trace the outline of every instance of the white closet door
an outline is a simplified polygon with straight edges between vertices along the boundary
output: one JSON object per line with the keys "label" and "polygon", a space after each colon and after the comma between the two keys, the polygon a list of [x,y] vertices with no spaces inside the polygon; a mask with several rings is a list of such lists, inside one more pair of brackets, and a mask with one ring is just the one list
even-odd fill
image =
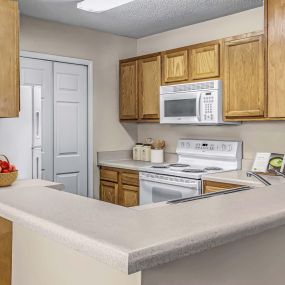
{"label": "white closet door", "polygon": [[76,194],[87,196],[87,108],[87,66],[62,63],[54,63],[54,126],[55,130],[54,135],[54,174],[55,180],[65,185],[65,191]]}
{"label": "white closet door", "polygon": [[53,62],[50,61],[21,57],[21,85],[32,86],[37,85],[42,87],[42,179],[52,181],[54,181],[53,156],[54,151],[53,148],[53,143],[54,139],[53,134],[54,130],[53,129],[53,103]]}

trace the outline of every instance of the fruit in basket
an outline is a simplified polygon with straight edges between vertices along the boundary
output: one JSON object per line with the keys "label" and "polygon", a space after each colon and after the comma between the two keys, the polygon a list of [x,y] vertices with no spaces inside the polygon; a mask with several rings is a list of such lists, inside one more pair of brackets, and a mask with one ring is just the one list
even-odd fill
{"label": "fruit in basket", "polygon": [[10,164],[10,163],[6,161],[0,160],[0,173],[9,173],[16,172],[16,167],[12,164]]}

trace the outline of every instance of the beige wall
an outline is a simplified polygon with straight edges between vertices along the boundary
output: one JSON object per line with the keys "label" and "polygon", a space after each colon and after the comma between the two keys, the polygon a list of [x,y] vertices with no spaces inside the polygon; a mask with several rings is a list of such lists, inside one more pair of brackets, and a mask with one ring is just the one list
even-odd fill
{"label": "beige wall", "polygon": [[89,29],[76,27],[37,19],[23,16],[21,19],[21,50],[34,51],[38,52],[92,60],[94,64],[94,128],[95,148],[97,151],[118,150],[124,150],[130,148],[136,139],[136,127],[130,126],[124,127],[119,123],[118,116],[119,108],[118,85],[118,60],[125,57],[130,57],[136,54],[136,40],[104,33]]}
{"label": "beige wall", "polygon": [[[28,17],[21,17],[21,50],[32,51],[38,52],[92,60],[94,64],[94,154],[98,151],[119,150],[123,150],[130,149],[137,139],[137,125],[121,125],[118,119],[119,117],[118,74],[118,59],[135,56],[137,51],[137,40],[100,32],[94,30],[40,20]],[[98,196],[98,176],[97,169],[95,166],[95,191]]]}
{"label": "beige wall", "polygon": [[[149,125],[139,125],[138,130],[139,141],[143,141],[147,137],[160,137],[166,139],[168,145],[167,150],[171,152],[175,151],[177,139],[182,138],[201,138],[224,139],[235,139],[244,141],[244,157],[248,159],[252,159],[256,151],[281,152],[285,152],[284,142],[285,140],[285,122],[263,122],[259,123],[245,123],[240,126],[228,127],[230,126],[214,127],[184,126],[163,126],[155,124]],[[225,37],[263,29],[263,8],[259,8],[198,24],[144,38],[138,40],[138,54],[142,54],[157,51],[174,48],[181,46]]]}

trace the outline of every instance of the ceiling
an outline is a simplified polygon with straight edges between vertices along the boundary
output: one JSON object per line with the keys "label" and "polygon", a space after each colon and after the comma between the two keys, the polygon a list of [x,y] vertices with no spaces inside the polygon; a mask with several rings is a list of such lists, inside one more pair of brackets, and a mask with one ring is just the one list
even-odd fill
{"label": "ceiling", "polygon": [[139,38],[166,31],[201,22],[236,13],[258,7],[263,5],[263,0],[138,0],[99,14],[82,11],[76,8],[77,1],[65,0],[20,0],[20,8],[22,14],[48,20],[90,28],[119,35],[135,38]]}

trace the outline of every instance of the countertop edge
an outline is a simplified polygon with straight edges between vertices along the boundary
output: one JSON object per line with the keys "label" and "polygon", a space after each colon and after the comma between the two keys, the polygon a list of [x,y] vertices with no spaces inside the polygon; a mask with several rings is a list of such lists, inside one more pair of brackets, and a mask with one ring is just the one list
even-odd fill
{"label": "countertop edge", "polygon": [[[9,206],[0,203],[0,216],[5,219],[24,227],[34,232],[42,235],[43,237],[48,238],[82,254],[89,256],[102,263],[110,266],[124,273],[129,274],[129,257],[128,253],[114,247],[114,246],[101,243],[85,235],[78,233],[77,232],[63,227],[56,224],[29,214],[25,212]],[[112,256],[112,258],[106,258],[106,256]],[[106,254],[106,252],[111,252],[111,254]]]}
{"label": "countertop edge", "polygon": [[[280,213],[256,220],[247,222],[230,229],[221,228],[214,231],[204,232],[195,236],[195,238],[191,237],[191,239],[199,240],[199,242],[193,242],[190,244],[189,238],[183,238],[179,240],[171,241],[166,244],[154,246],[145,250],[143,249],[129,254],[129,269],[128,274],[132,274],[140,271],[145,270],[164,264],[178,260],[185,257],[194,255],[223,245],[256,235],[275,228],[285,225],[285,211]],[[144,258],[137,258],[143,255],[147,256]],[[206,233],[209,238],[205,238]],[[222,231],[222,235],[218,233]]]}

